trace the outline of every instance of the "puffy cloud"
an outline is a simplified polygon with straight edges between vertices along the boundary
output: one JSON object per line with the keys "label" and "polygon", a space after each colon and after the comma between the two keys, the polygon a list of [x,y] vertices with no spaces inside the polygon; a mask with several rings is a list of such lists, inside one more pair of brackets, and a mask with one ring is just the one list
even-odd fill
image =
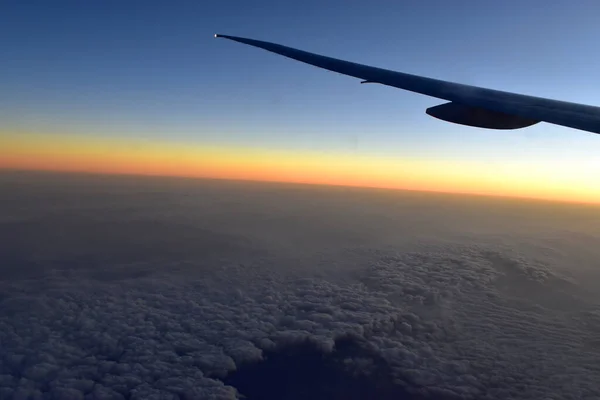
{"label": "puffy cloud", "polygon": [[[24,280],[19,297],[4,299],[0,321],[1,358],[0,385],[6,393],[49,393],[58,398],[113,397],[153,398],[168,394],[185,398],[235,396],[235,390],[221,381],[239,366],[262,362],[263,354],[309,341],[326,355],[335,351],[336,338],[349,334],[364,339],[405,385],[420,389],[420,396],[444,395],[471,398],[495,398],[506,395],[524,399],[561,393],[561,399],[597,394],[597,352],[583,347],[591,332],[572,327],[567,321],[558,319],[547,309],[524,309],[517,301],[499,296],[496,282],[504,276],[489,263],[485,264],[486,253],[472,249],[449,248],[444,253],[379,255],[353,283],[342,284],[320,279],[279,277],[263,280],[253,267],[217,266],[199,279],[177,274],[115,282],[83,281],[50,283],[45,291],[32,293]],[[374,359],[358,354],[355,360],[350,354],[348,362],[360,371],[368,371]],[[218,287],[214,284],[224,272],[230,284]]]}

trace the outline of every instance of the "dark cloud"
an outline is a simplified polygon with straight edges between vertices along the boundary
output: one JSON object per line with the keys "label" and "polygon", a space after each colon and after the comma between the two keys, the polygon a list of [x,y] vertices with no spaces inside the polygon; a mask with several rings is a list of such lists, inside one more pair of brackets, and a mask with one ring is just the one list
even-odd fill
{"label": "dark cloud", "polygon": [[242,395],[249,400],[256,399],[272,400],[279,399],[286,400],[301,399],[358,399],[375,398],[383,400],[390,399],[398,400],[403,399],[459,399],[458,395],[449,391],[424,391],[422,387],[414,383],[409,375],[399,376],[377,350],[361,337],[354,335],[346,335],[336,339],[333,348],[324,349],[319,343],[313,341],[308,337],[294,343],[287,343],[270,350],[265,350],[261,360],[241,364],[236,370],[229,373],[222,381],[237,388]]}

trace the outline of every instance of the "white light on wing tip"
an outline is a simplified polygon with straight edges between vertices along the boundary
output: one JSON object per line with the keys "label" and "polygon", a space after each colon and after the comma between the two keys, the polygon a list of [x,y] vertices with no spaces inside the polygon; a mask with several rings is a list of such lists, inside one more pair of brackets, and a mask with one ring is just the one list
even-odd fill
{"label": "white light on wing tip", "polygon": [[217,38],[218,36],[218,34],[214,34],[214,37]]}

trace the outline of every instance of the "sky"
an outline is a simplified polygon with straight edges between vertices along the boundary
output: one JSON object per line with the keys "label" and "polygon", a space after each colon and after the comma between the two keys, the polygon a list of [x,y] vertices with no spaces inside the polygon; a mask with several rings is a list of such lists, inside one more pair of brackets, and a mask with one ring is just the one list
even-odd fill
{"label": "sky", "polygon": [[213,37],[215,32],[265,40],[360,63],[457,82],[598,106],[600,54],[597,50],[599,4],[595,0],[517,1],[347,1],[255,2],[57,1],[4,2],[0,7],[0,88],[0,168],[78,171],[126,174],[171,175],[350,185],[489,194],[599,203],[600,136],[543,123],[517,131],[491,131],[446,123],[426,115],[424,110],[444,101],[379,85],[360,85],[358,80],[302,64],[264,51]]}

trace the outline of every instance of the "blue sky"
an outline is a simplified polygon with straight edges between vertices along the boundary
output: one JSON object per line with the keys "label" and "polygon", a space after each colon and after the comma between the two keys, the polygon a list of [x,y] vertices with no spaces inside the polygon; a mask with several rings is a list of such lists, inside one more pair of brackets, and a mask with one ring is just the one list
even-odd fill
{"label": "blue sky", "polygon": [[0,66],[0,130],[70,132],[80,135],[127,136],[188,142],[335,152],[409,155],[428,158],[507,160],[522,158],[567,162],[597,157],[600,141],[595,135],[546,124],[511,132],[481,130],[444,123],[425,115],[425,108],[441,103],[436,99],[377,85],[360,85],[358,80],[314,68],[239,44],[212,38],[215,32],[273,41],[302,49],[376,66],[481,86],[596,105],[600,105],[600,54],[598,50],[600,3],[591,0],[515,1],[321,1],[283,2],[277,1],[183,1],[37,1],[5,2],[0,9],[0,51],[4,58]]}

